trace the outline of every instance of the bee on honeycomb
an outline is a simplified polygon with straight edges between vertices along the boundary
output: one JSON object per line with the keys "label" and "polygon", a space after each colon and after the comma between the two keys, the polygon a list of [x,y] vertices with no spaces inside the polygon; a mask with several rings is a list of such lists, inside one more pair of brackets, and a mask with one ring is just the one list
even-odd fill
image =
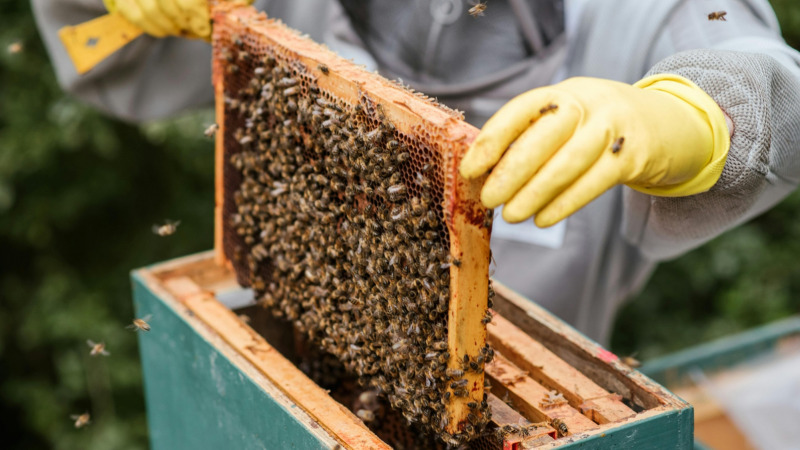
{"label": "bee on honeycomb", "polygon": [[[313,73],[329,76],[328,68],[307,68],[270,53],[259,58],[247,52],[247,64],[234,71],[226,70],[230,81],[225,100],[226,177],[234,183],[232,209],[226,217],[240,244],[233,263],[244,267],[259,302],[276,316],[292,322],[311,342],[340,360],[347,371],[357,375],[362,386],[382,397],[407,420],[452,445],[459,445],[478,435],[489,420],[486,399],[470,402],[469,419],[457,434],[447,432],[447,405],[457,397],[468,396],[466,373],[481,373],[494,354],[488,346],[477,355],[465,355],[463,368],[448,370],[448,317],[451,264],[462,264],[450,256],[450,242],[443,209],[444,175],[442,155],[422,138],[401,133],[383,114],[381,106],[365,94],[356,105],[347,103],[318,88]],[[229,55],[242,54],[244,43],[236,37]],[[358,416],[367,421],[374,420],[368,408]],[[241,62],[227,58],[232,66]]]}

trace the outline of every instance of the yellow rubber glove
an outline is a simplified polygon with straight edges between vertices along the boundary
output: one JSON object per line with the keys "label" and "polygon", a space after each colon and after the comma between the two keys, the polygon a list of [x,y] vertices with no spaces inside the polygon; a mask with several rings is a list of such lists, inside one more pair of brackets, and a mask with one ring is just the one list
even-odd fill
{"label": "yellow rubber glove", "polygon": [[677,75],[663,74],[645,78],[634,85],[593,78],[573,78],[552,86],[531,90],[512,99],[487,121],[461,162],[460,171],[465,178],[475,178],[491,170],[482,190],[480,198],[486,207],[493,208],[505,203],[502,217],[509,222],[520,222],[534,215],[537,227],[551,226],[572,214],[615,185],[625,184],[638,191],[657,196],[688,196],[706,191],[714,185],[722,173],[730,143],[730,136],[723,112],[711,97],[690,81]]}
{"label": "yellow rubber glove", "polygon": [[[112,13],[119,13],[132,23],[136,25],[149,34],[156,37],[177,36],[209,40],[211,33],[211,25],[208,0],[103,0],[108,11]],[[251,4],[254,0],[237,0],[236,3]]]}

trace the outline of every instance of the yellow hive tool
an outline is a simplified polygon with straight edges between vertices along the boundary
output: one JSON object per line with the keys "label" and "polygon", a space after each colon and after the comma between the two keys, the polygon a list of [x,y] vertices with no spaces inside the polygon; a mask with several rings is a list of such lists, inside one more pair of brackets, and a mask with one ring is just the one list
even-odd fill
{"label": "yellow hive tool", "polygon": [[79,74],[86,73],[107,57],[141,35],[143,31],[119,14],[111,13],[75,26],[67,26],[59,30],[59,36]]}

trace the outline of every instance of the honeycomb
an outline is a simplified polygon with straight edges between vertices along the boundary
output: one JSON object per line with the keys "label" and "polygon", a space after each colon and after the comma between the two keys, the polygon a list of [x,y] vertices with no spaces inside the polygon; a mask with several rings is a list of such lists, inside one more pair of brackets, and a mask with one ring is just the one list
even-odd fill
{"label": "honeycomb", "polygon": [[217,139],[222,191],[218,196],[222,252],[234,269],[241,284],[252,287],[258,301],[275,316],[292,322],[308,341],[336,357],[364,388],[376,394],[404,417],[407,422],[451,445],[459,445],[480,436],[490,417],[483,388],[483,366],[494,354],[485,341],[485,326],[488,319],[488,239],[492,214],[477,202],[478,185],[465,182],[456,173],[457,162],[474,133],[458,113],[357,67],[249,8],[217,8],[214,14],[214,75],[221,132]]}

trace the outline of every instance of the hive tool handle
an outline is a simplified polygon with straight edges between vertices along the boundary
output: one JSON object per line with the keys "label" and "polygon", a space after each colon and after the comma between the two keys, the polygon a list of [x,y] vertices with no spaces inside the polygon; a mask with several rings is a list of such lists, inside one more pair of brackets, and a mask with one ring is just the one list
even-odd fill
{"label": "hive tool handle", "polygon": [[106,58],[142,34],[142,30],[131,23],[118,13],[111,13],[74,26],[67,26],[59,29],[59,36],[78,73],[83,74],[90,70]]}

